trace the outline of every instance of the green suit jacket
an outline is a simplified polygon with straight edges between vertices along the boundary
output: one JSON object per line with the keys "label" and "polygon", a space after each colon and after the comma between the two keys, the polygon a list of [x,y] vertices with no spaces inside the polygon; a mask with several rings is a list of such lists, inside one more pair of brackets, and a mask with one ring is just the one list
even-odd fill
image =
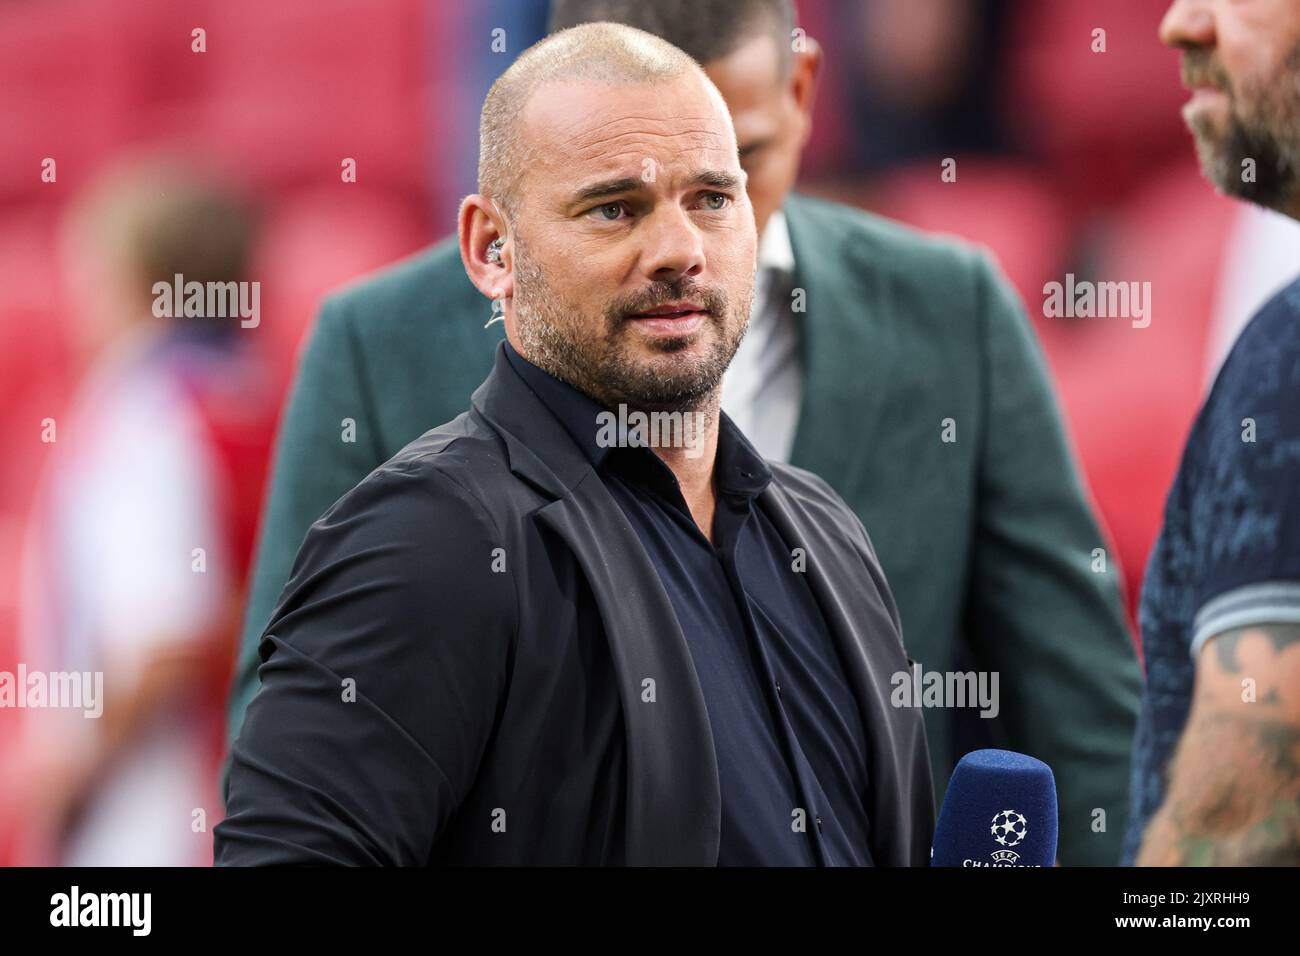
{"label": "green suit jacket", "polygon": [[[985,255],[959,243],[930,238],[855,209],[795,195],[784,206],[795,257],[805,390],[790,462],[820,475],[846,500],[869,530],[897,601],[908,651],[926,673],[952,671],[963,638],[976,669],[998,673],[999,715],[987,721],[996,744],[1037,756],[1054,768],[1060,801],[1060,860],[1067,865],[1117,863],[1127,811],[1128,776],[1140,681],[1135,652],[1124,623],[1114,563],[1095,573],[1093,551],[1105,547],[1077,477],[1038,344],[1016,297]],[[421,434],[461,413],[490,370],[501,323],[484,330],[491,304],[467,281],[455,241],[445,241],[328,298],[306,346],[280,429],[229,712],[230,739],[236,736],[256,687],[260,640],[308,527],[359,480]],[[924,709],[937,793],[941,795],[953,765],[951,708]]]}

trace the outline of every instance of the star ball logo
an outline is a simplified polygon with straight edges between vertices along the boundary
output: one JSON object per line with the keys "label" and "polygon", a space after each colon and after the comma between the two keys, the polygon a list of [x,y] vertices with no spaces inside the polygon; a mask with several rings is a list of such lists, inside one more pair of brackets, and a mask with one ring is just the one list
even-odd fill
{"label": "star ball logo", "polygon": [[983,862],[968,858],[962,861],[962,867],[1036,867],[1040,864],[1020,864],[1021,855],[1009,848],[1022,844],[1028,837],[1028,821],[1025,815],[1014,810],[1001,810],[993,816],[990,828],[991,838],[1004,848],[994,851],[991,855],[992,862]]}
{"label": "star ball logo", "polygon": [[1002,810],[993,817],[990,829],[991,834],[998,844],[1007,848],[992,853],[993,860],[998,863],[1013,865],[1018,861],[1019,855],[1009,849],[1023,842],[1027,835],[1028,821],[1024,815],[1014,810]]}

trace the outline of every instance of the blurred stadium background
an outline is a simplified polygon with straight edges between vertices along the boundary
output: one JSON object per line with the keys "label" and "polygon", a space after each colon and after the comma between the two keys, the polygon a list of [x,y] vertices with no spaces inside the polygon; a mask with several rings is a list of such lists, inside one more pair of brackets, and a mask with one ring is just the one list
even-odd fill
{"label": "blurred stadium background", "polygon": [[[262,283],[261,323],[238,334],[257,373],[241,379],[225,370],[203,395],[211,459],[223,467],[228,487],[202,500],[229,543],[230,605],[237,610],[274,418],[292,374],[295,355],[324,292],[450,233],[458,200],[474,189],[478,109],[491,80],[545,28],[546,0],[184,0],[0,0],[0,435],[0,670],[51,657],[24,628],[24,569],[55,444],[41,441],[42,421],[72,415],[111,331],[88,336],[98,318],[67,264],[76,215],[110,171],[162,150],[221,178],[252,211],[246,276]],[[1217,198],[1200,177],[1181,120],[1177,56],[1156,41],[1163,0],[799,0],[800,23],[827,51],[813,138],[805,157],[800,188],[989,246],[1019,291],[1049,359],[1081,465],[1120,564],[1131,612],[1180,449],[1207,382],[1246,315],[1290,276],[1296,231],[1273,216]],[[1151,282],[1153,322],[1143,330],[1123,320],[1043,318],[1043,285],[1069,273],[1081,279]],[[56,862],[59,851],[25,835],[25,798],[0,787],[0,864]],[[0,767],[30,714],[0,711]],[[221,680],[195,691],[212,697],[210,769],[218,753]],[[940,185],[940,162],[957,159],[958,181]],[[356,161],[357,183],[340,183],[340,162]],[[193,28],[206,30],[206,53],[191,52]],[[505,29],[506,53],[490,51],[496,28]],[[56,160],[57,181],[42,181],[45,158]],[[1105,29],[1106,53],[1091,49],[1096,28]]]}

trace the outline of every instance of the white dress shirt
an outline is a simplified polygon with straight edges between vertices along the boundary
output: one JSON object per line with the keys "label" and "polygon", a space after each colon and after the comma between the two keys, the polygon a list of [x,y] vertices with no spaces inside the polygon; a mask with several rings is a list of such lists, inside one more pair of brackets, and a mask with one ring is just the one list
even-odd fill
{"label": "white dress shirt", "polygon": [[1204,385],[1209,388],[1240,333],[1259,309],[1280,290],[1294,280],[1300,269],[1300,223],[1284,215],[1249,204],[1241,204],[1227,237],[1211,319]]}
{"label": "white dress shirt", "polygon": [[724,377],[721,400],[723,409],[764,458],[782,462],[789,460],[800,410],[803,374],[800,359],[798,322],[790,304],[795,262],[788,229],[782,210],[775,211],[770,218],[762,234],[757,255],[758,272],[749,328]]}

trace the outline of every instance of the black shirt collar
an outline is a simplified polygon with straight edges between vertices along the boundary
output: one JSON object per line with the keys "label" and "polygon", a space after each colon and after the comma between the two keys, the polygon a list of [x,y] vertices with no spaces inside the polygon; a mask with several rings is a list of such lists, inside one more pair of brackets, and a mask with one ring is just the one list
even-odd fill
{"label": "black shirt collar", "polygon": [[[649,447],[616,448],[598,443],[600,414],[607,410],[601,403],[525,359],[505,339],[504,350],[511,367],[541,402],[557,419],[597,470],[613,460],[610,453],[618,451],[620,455],[613,458],[638,456],[638,465],[643,469],[648,463],[643,459],[648,456],[665,471],[671,471]],[[719,422],[719,435],[715,472],[718,489],[723,493],[751,498],[758,495],[772,480],[771,470],[761,456],[726,414],[722,411]]]}

